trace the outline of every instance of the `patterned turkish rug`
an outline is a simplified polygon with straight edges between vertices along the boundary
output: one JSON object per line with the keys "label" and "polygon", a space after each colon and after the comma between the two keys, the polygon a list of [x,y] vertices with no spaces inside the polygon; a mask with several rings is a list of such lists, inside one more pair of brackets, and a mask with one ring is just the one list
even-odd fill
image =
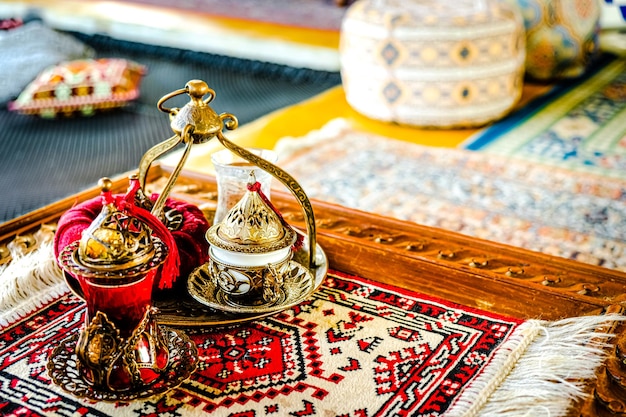
{"label": "patterned turkish rug", "polygon": [[[198,368],[189,379],[173,390],[149,398],[122,402],[93,401],[72,396],[53,383],[46,370],[47,359],[54,347],[78,332],[84,321],[85,304],[66,288],[59,272],[48,271],[48,283],[21,300],[24,309],[0,303],[0,414],[38,416],[198,416],[207,414],[236,417],[305,416],[504,416],[532,412],[526,415],[555,417],[565,414],[570,401],[583,397],[582,385],[604,358],[599,344],[602,335],[592,332],[597,326],[617,320],[616,316],[578,318],[552,323],[533,320],[524,321],[466,308],[412,292],[337,273],[330,273],[320,289],[301,304],[268,318],[228,327],[185,330],[199,351]],[[37,259],[51,267],[54,261],[39,254]],[[538,388],[542,398],[531,397]],[[74,374],[68,361],[69,379]]]}
{"label": "patterned turkish rug", "polygon": [[537,162],[579,171],[626,179],[626,57],[604,60],[596,70],[580,80],[561,83],[552,93],[507,118],[480,132],[463,144],[466,149],[475,150],[496,156],[512,156],[530,161]]}
{"label": "patterned turkish rug", "polygon": [[626,270],[626,180],[598,175],[532,162],[522,159],[463,150],[421,146],[355,130],[344,119],[335,119],[319,130],[302,137],[281,139],[276,146],[279,157],[278,164],[298,180],[310,198],[332,202],[345,206],[532,250],[615,269]]}

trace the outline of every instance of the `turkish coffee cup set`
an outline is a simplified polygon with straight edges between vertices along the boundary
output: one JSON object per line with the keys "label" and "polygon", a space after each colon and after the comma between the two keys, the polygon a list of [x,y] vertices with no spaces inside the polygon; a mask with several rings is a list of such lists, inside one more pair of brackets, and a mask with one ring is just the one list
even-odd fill
{"label": "turkish coffee cup set", "polygon": [[[85,300],[87,307],[85,322],[79,333],[67,339],[54,349],[48,359],[48,372],[55,383],[76,396],[105,401],[127,401],[163,393],[179,385],[194,372],[198,361],[197,347],[182,330],[160,324],[153,298],[153,289],[161,274],[166,274],[168,254],[172,249],[160,222],[167,198],[179,175],[193,145],[207,142],[215,138],[228,150],[251,166],[243,197],[233,206],[227,208],[225,217],[211,226],[206,233],[209,250],[208,261],[197,267],[187,278],[186,289],[194,301],[229,316],[228,322],[244,321],[281,311],[302,302],[320,286],[328,268],[326,255],[316,242],[314,213],[310,201],[296,180],[276,165],[227,139],[221,131],[235,129],[238,124],[236,117],[227,113],[217,114],[209,105],[216,93],[202,80],[190,80],[184,88],[165,95],[156,106],[169,115],[174,136],[150,149],[141,159],[137,175],[131,176],[129,192],[120,198],[111,193],[111,180],[101,179],[102,211],[82,233],[80,238],[63,248],[57,259],[74,291]],[[253,172],[258,169],[263,170],[284,184],[297,200],[304,214],[306,233],[297,231],[286,222],[262,190]],[[181,158],[155,202],[148,207],[135,207],[132,202],[144,195],[148,170],[155,159],[184,143]],[[191,100],[181,108],[165,108],[165,101],[187,93]],[[203,323],[209,325],[220,324],[220,319]]]}

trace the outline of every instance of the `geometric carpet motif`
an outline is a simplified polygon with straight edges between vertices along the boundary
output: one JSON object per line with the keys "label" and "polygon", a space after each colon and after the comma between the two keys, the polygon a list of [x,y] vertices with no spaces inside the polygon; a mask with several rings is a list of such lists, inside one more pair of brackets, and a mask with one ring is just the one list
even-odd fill
{"label": "geometric carpet motif", "polygon": [[50,382],[46,369],[47,358],[53,347],[80,329],[84,319],[84,303],[69,292],[0,330],[0,415],[182,416],[207,414],[238,417],[303,416],[441,416],[466,394],[464,389],[487,371],[494,360],[505,355],[519,342],[521,321],[463,307],[408,291],[332,272],[318,291],[301,304],[270,317],[248,323],[224,327],[185,329],[199,350],[199,366],[195,373],[177,389],[150,398],[122,403],[96,402],[72,397]]}

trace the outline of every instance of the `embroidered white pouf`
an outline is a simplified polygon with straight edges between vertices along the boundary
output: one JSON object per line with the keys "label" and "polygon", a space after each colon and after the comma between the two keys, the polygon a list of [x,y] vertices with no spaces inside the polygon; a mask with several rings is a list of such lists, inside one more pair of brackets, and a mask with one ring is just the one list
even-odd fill
{"label": "embroidered white pouf", "polygon": [[523,82],[525,53],[525,35],[520,11],[497,0],[358,0],[347,11],[342,24],[340,45],[341,75],[348,103],[357,111],[373,119],[417,126],[443,128],[480,126],[499,119],[506,115],[520,99]]}

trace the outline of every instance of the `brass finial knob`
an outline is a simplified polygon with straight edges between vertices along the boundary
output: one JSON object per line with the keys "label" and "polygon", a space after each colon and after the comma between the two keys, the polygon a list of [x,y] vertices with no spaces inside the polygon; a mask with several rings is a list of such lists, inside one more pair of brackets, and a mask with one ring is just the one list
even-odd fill
{"label": "brass finial knob", "polygon": [[[184,129],[189,129],[191,139],[195,144],[207,142],[223,129],[223,122],[219,115],[208,105],[215,97],[215,91],[208,87],[207,83],[201,80],[189,80],[184,89],[177,90],[161,98],[157,105],[160,110],[169,113],[171,121],[170,125],[175,134],[182,136]],[[164,107],[164,103],[171,98],[186,93],[190,96],[190,101],[180,109],[176,108],[171,109]]]}
{"label": "brass finial knob", "polygon": [[202,99],[206,94],[211,94],[210,101],[212,100],[215,95],[214,90],[210,89],[207,83],[201,80],[190,80],[186,85],[187,91],[190,97],[197,99]]}
{"label": "brass finial knob", "polygon": [[107,192],[111,191],[113,184],[113,183],[110,178],[106,177],[102,177],[98,182],[98,186],[100,187],[101,191],[106,193]]}

